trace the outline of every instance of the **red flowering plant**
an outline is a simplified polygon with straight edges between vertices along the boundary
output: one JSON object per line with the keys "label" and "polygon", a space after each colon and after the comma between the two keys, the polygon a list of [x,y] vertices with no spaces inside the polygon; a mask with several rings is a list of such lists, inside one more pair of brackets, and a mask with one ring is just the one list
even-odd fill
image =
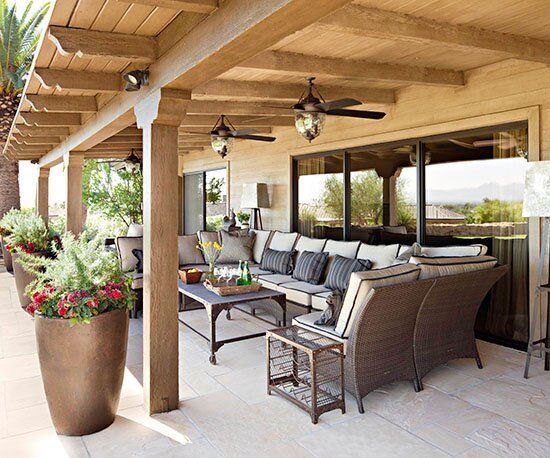
{"label": "red flowering plant", "polygon": [[9,227],[10,234],[5,237],[6,244],[5,247],[9,252],[22,252],[30,254],[37,252],[43,252],[49,249],[53,234],[49,231],[42,217],[33,213],[25,212],[21,212],[13,218]]}
{"label": "red flowering plant", "polygon": [[89,323],[94,316],[117,309],[133,309],[136,294],[131,290],[131,280],[121,270],[116,254],[103,249],[104,242],[100,238],[89,240],[84,236],[76,238],[71,234],[67,234],[62,237],[61,246],[53,246],[54,258],[40,258],[22,253],[22,264],[25,269],[37,276],[37,280],[30,284],[26,292],[33,300],[27,307],[27,312],[32,315],[39,313],[48,318],[70,319],[71,325],[79,323]]}

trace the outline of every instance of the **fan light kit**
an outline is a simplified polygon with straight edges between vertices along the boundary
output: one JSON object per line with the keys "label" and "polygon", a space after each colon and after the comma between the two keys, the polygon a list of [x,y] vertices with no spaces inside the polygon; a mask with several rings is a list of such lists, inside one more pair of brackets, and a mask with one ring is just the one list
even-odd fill
{"label": "fan light kit", "polygon": [[111,167],[115,170],[125,170],[131,173],[138,173],[141,169],[141,161],[139,157],[135,153],[134,149],[132,149],[130,154],[123,160],[119,161],[110,161],[115,164]]}
{"label": "fan light kit", "polygon": [[257,131],[253,129],[249,129],[237,130],[225,115],[221,114],[219,117],[210,133],[196,132],[186,132],[195,135],[209,135],[211,138],[211,145],[213,150],[223,158],[225,158],[232,150],[235,139],[239,139],[268,142],[272,142],[276,140],[275,137],[255,135]]}
{"label": "fan light kit", "polygon": [[308,85],[305,93],[302,94],[298,103],[292,106],[295,116],[295,125],[297,132],[310,142],[321,134],[325,125],[326,115],[342,116],[366,119],[382,119],[386,114],[382,112],[351,110],[344,108],[349,106],[362,105],[361,101],[351,98],[347,98],[326,102],[314,84],[315,77],[307,77]]}
{"label": "fan light kit", "polygon": [[142,86],[149,86],[149,72],[147,68],[143,70],[134,70],[124,74],[123,78],[126,83],[125,90],[129,92],[139,91]]}

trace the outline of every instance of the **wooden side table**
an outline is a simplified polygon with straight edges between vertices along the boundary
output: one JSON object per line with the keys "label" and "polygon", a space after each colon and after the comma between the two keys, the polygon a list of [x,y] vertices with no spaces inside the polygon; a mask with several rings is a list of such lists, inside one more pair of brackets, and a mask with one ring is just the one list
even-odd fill
{"label": "wooden side table", "polygon": [[297,326],[289,326],[266,332],[267,356],[267,391],[269,396],[274,391],[310,414],[312,423],[316,424],[320,415],[331,410],[340,409],[345,414],[344,377],[344,361],[343,344],[339,342],[324,336]]}

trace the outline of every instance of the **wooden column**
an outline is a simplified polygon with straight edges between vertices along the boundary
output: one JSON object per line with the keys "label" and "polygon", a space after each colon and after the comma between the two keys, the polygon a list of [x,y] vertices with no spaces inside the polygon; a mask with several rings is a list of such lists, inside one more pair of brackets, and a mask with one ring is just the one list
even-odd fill
{"label": "wooden column", "polygon": [[397,226],[397,203],[396,182],[398,174],[397,172],[396,174],[390,177],[383,177],[383,226]]}
{"label": "wooden column", "polygon": [[178,386],[178,293],[177,284],[178,250],[177,240],[178,226],[178,127],[182,117],[185,113],[185,104],[179,100],[162,101],[160,89],[139,103],[134,109],[138,125],[143,131],[143,228],[144,272],[143,305],[143,370],[144,404],[149,414],[168,411],[178,408],[179,403]]}
{"label": "wooden column", "polygon": [[66,218],[66,230],[76,235],[82,231],[84,222],[83,219],[82,181],[82,177],[84,161],[84,152],[72,152],[64,156],[65,167],[67,176]]}
{"label": "wooden column", "polygon": [[36,201],[36,211],[38,215],[42,216],[46,224],[48,224],[49,212],[49,195],[48,191],[49,183],[49,176],[50,168],[40,168],[38,178],[37,184]]}

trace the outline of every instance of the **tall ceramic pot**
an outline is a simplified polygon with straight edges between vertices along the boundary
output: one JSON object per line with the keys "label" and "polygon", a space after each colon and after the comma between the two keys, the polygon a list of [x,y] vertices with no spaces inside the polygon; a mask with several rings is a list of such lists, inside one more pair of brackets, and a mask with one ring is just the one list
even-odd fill
{"label": "tall ceramic pot", "polygon": [[12,255],[9,251],[5,249],[5,243],[2,236],[1,238],[0,236],[0,241],[2,254],[4,261],[5,266],[7,271],[11,273],[13,273],[13,268]]}
{"label": "tall ceramic pot", "polygon": [[[17,261],[20,255],[17,253],[12,253],[13,265],[13,269],[18,296],[21,307],[25,309],[31,300],[25,293],[25,289],[31,282],[35,280],[36,276],[26,271]],[[36,252],[31,255],[38,256],[45,256],[48,254],[45,252]]]}
{"label": "tall ceramic pot", "polygon": [[118,406],[123,379],[126,355],[129,316],[127,310],[114,310],[92,318],[90,324],[81,324],[70,326],[69,320],[45,318],[37,313],[35,323],[39,360],[46,395],[52,421],[58,434],[73,436],[87,435],[100,431],[113,423]]}

